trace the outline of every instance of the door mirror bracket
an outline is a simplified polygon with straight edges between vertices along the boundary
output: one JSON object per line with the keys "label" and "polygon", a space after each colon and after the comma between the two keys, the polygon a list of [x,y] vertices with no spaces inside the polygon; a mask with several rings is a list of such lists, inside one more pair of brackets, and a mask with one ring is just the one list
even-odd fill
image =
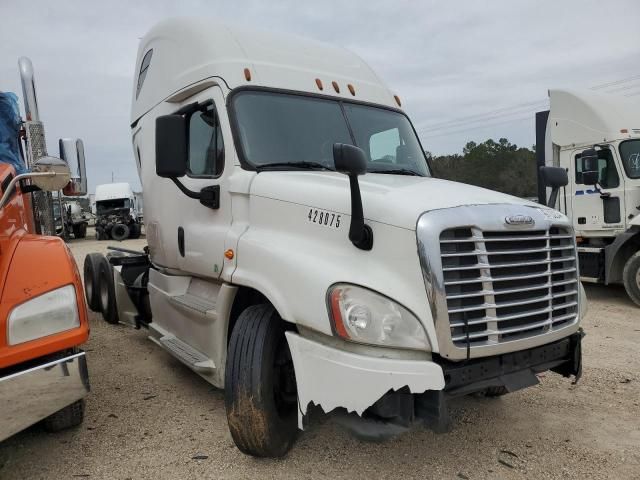
{"label": "door mirror bracket", "polygon": [[349,232],[349,238],[354,246],[362,250],[371,250],[373,245],[373,232],[370,226],[364,223],[362,200],[359,187],[358,176],[366,173],[366,167],[367,163],[366,156],[363,150],[353,145],[338,143],[333,144],[333,156],[336,171],[347,175],[349,178],[351,198],[351,222]]}

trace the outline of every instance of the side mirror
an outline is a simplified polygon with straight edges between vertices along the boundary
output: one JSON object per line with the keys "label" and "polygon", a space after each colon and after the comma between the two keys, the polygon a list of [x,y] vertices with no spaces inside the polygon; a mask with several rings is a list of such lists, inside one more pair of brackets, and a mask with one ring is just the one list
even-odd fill
{"label": "side mirror", "polygon": [[568,177],[566,169],[559,167],[546,166],[542,166],[540,169],[540,174],[542,182],[545,187],[557,188],[565,186],[568,184]]}
{"label": "side mirror", "polygon": [[336,142],[333,146],[333,152],[334,164],[337,171],[345,174],[349,177],[351,196],[351,222],[349,232],[349,238],[356,247],[363,250],[371,250],[373,245],[373,233],[371,228],[364,223],[364,219],[362,202],[358,180],[358,176],[366,173],[367,162],[366,155],[363,150],[355,146]]}
{"label": "side mirror", "polygon": [[599,180],[599,171],[595,170],[590,170],[588,171],[583,171],[582,174],[582,180],[585,185],[592,185],[594,186],[598,184]]}
{"label": "side mirror", "polygon": [[63,189],[64,196],[82,196],[87,194],[87,183],[85,159],[83,141],[79,139],[64,138],[59,140],[59,150],[61,159],[67,163],[70,169],[71,175],[69,183]]}
{"label": "side mirror", "polygon": [[366,173],[367,161],[365,152],[360,148],[353,145],[338,143],[333,144],[333,156],[335,168],[338,172],[348,175],[361,175]]}
{"label": "side mirror", "polygon": [[32,169],[31,175],[32,181],[37,187],[44,191],[58,191],[62,189],[69,183],[71,175],[69,167],[63,160],[55,157],[45,156],[37,160]]}
{"label": "side mirror", "polygon": [[589,171],[598,171],[598,157],[597,150],[593,148],[582,151],[580,157],[582,161],[583,170],[584,172]]}
{"label": "side mirror", "polygon": [[541,181],[545,187],[550,187],[552,190],[547,205],[552,208],[555,208],[560,188],[566,186],[568,183],[568,178],[567,171],[562,167],[542,166],[539,171]]}
{"label": "side mirror", "polygon": [[185,116],[173,114],[169,115],[160,116],[156,118],[156,174],[161,177],[166,178],[176,178],[184,176],[187,171],[187,128]]}

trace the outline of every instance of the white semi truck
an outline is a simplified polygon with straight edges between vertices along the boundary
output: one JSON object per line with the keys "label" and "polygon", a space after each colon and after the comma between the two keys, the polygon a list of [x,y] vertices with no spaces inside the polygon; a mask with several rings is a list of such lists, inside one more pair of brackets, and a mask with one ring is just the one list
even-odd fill
{"label": "white semi truck", "polygon": [[581,375],[581,328],[587,302],[578,278],[574,231],[566,216],[550,208],[487,190],[432,178],[420,143],[400,101],[359,57],[346,50],[295,37],[245,30],[202,19],[174,19],[158,24],[140,41],[132,99],[131,127],[136,163],[145,193],[148,248],[142,253],[121,250],[110,255],[90,254],[85,261],[87,303],[110,321],[148,328],[149,338],[216,387],[224,388],[228,426],[239,450],[255,456],[282,456],[293,445],[298,428],[306,428],[310,406],[345,413],[353,430],[381,437],[419,422],[440,432],[448,427],[447,399],[479,391],[493,397],[538,383],[536,373],[551,370],[567,377]]}
{"label": "white semi truck", "polygon": [[95,199],[96,216],[95,227],[97,240],[113,239],[120,241],[130,238],[135,239],[139,238],[141,233],[140,215],[138,211],[136,196],[129,183],[111,183],[96,186]]}
{"label": "white semi truck", "polygon": [[[550,110],[536,115],[536,154],[542,175],[539,181],[539,201],[558,209],[569,217],[576,233],[581,278],[584,281],[609,284],[623,284],[629,296],[636,304],[640,305],[640,101],[633,98],[587,92],[560,90],[549,90]],[[567,184],[552,198],[548,198],[544,173],[556,169],[565,172],[563,182]]]}

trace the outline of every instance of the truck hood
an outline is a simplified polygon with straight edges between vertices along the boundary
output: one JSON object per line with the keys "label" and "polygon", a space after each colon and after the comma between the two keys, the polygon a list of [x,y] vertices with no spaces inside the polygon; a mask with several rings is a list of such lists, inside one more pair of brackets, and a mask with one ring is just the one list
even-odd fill
{"label": "truck hood", "polygon": [[[365,218],[372,221],[407,229],[415,230],[417,219],[423,212],[465,205],[506,204],[526,205],[535,207],[540,205],[512,196],[482,188],[450,181],[425,177],[369,173],[359,178]],[[251,194],[257,196],[298,204],[342,214],[350,215],[350,190],[347,176],[334,172],[304,171],[271,171],[257,174],[251,185]]]}

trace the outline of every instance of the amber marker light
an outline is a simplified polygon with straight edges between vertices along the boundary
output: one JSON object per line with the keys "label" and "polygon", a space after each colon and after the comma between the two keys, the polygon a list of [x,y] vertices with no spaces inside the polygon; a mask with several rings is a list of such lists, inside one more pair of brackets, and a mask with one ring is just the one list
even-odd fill
{"label": "amber marker light", "polygon": [[330,295],[330,302],[332,317],[336,333],[341,337],[345,339],[351,339],[344,325],[342,316],[340,308],[340,299],[342,291],[338,288],[334,288]]}
{"label": "amber marker light", "polygon": [[227,249],[224,254],[224,255],[227,259],[232,260],[234,257],[234,251],[231,249]]}
{"label": "amber marker light", "polygon": [[400,99],[398,95],[394,95],[394,98],[398,106],[401,107],[401,103]]}
{"label": "amber marker light", "polygon": [[340,93],[340,89],[338,83],[336,81],[332,81],[332,85],[336,93]]}
{"label": "amber marker light", "polygon": [[349,92],[353,95],[351,96],[355,96],[355,89],[352,84],[347,84]]}
{"label": "amber marker light", "polygon": [[251,81],[251,73],[248,67],[244,69],[244,74],[245,78],[247,81]]}
{"label": "amber marker light", "polygon": [[323,90],[323,86],[322,82],[318,77],[317,79],[316,77],[315,82],[319,90],[321,91]]}
{"label": "amber marker light", "polygon": [[620,132],[624,134],[628,133],[628,129],[624,128],[626,129],[621,129]]}

